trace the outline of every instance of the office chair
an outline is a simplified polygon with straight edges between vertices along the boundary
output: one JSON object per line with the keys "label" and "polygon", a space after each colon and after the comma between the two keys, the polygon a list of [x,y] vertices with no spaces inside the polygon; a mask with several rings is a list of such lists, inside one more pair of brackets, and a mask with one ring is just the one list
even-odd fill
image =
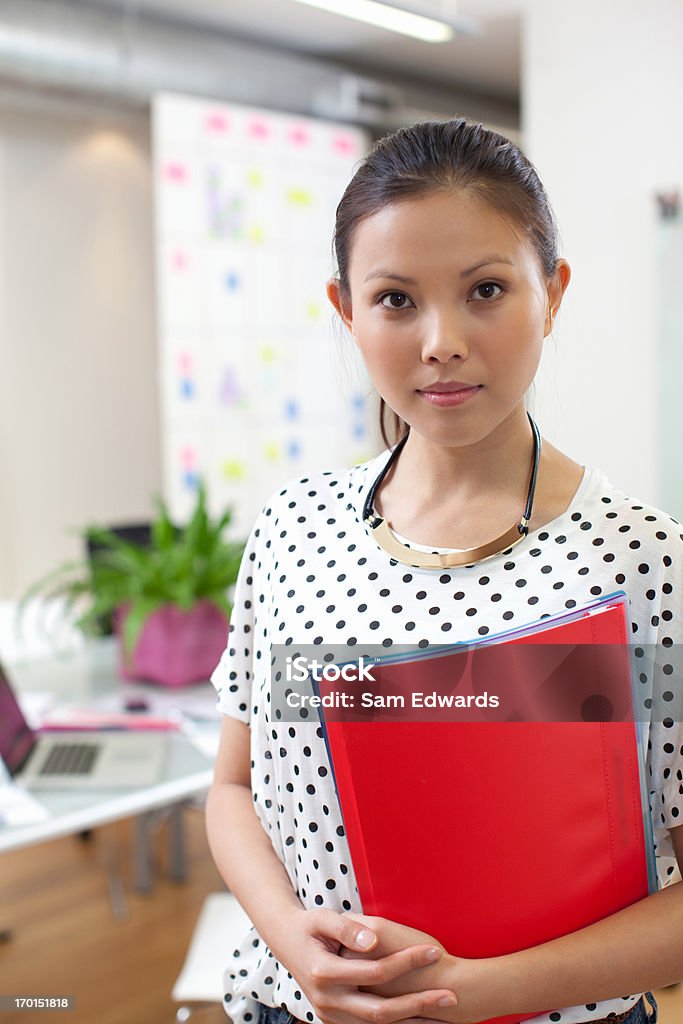
{"label": "office chair", "polygon": [[238,946],[251,927],[250,920],[232,893],[226,891],[209,894],[204,901],[183,966],[172,990],[172,999],[181,1004],[176,1013],[177,1024],[188,1021],[195,1012],[223,1002],[222,976],[234,949]]}

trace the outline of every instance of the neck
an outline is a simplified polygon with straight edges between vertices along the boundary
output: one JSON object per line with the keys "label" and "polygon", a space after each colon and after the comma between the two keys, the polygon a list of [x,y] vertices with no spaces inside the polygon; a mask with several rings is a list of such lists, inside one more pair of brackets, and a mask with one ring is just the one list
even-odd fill
{"label": "neck", "polygon": [[385,482],[389,486],[390,478],[393,495],[415,496],[418,491],[425,506],[433,508],[442,502],[445,494],[451,499],[466,501],[479,500],[493,494],[499,499],[503,494],[518,495],[523,499],[527,495],[534,449],[533,433],[525,409],[521,408],[513,413],[488,435],[477,442],[463,446],[448,446],[433,443],[415,431],[411,432]]}
{"label": "neck", "polygon": [[528,494],[534,447],[533,433],[523,405],[485,438],[466,446],[446,446],[437,444],[412,431],[375,495],[374,507],[377,513],[386,519],[395,531],[419,543],[432,543],[439,546],[467,548],[483,544],[521,519]]}

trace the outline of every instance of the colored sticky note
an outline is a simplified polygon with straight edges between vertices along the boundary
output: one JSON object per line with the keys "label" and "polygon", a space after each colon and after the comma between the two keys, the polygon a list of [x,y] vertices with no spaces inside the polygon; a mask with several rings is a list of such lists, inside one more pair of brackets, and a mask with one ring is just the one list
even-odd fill
{"label": "colored sticky note", "polygon": [[302,207],[307,207],[313,205],[313,195],[309,190],[298,187],[290,187],[286,193],[286,201],[291,205]]}
{"label": "colored sticky note", "polygon": [[174,250],[171,256],[171,263],[174,270],[182,272],[187,269],[189,261],[187,253],[182,250]]}
{"label": "colored sticky note", "polygon": [[306,319],[312,322],[316,322],[320,319],[321,313],[321,308],[319,303],[313,301],[306,304],[305,309],[305,315]]}
{"label": "colored sticky note", "polygon": [[250,169],[247,174],[247,183],[253,188],[258,188],[262,186],[264,178],[263,173],[258,169]]}
{"label": "colored sticky note", "polygon": [[355,153],[357,146],[356,139],[351,135],[343,133],[332,136],[332,148],[335,153],[346,156]]}
{"label": "colored sticky note", "polygon": [[264,140],[270,136],[270,127],[267,121],[260,119],[252,119],[247,126],[247,133],[252,138]]}
{"label": "colored sticky note", "polygon": [[241,282],[239,274],[236,271],[232,270],[225,275],[224,282],[225,286],[228,291],[235,292],[240,288]]}
{"label": "colored sticky note", "polygon": [[187,182],[189,178],[189,170],[186,164],[174,161],[165,164],[162,170],[163,177],[168,181],[177,184],[183,184]]}
{"label": "colored sticky note", "polygon": [[289,399],[285,402],[284,411],[285,419],[294,420],[299,416],[299,407],[297,401],[294,399]]}
{"label": "colored sticky note", "polygon": [[182,466],[187,470],[192,469],[196,463],[196,451],[193,447],[185,446],[180,450],[180,458]]}
{"label": "colored sticky note", "polygon": [[208,115],[205,123],[207,132],[215,134],[226,134],[231,128],[231,124],[229,118],[221,112],[215,112]]}
{"label": "colored sticky note", "polygon": [[183,472],[181,479],[186,489],[194,491],[198,489],[198,474],[193,470],[187,470]]}
{"label": "colored sticky note", "polygon": [[220,385],[219,396],[219,400],[223,405],[230,406],[235,406],[244,395],[234,368],[228,367],[223,372]]}
{"label": "colored sticky note", "polygon": [[287,454],[290,459],[294,459],[298,458],[301,454],[301,446],[298,440],[294,439],[290,439],[287,444]]}
{"label": "colored sticky note", "polygon": [[308,145],[312,139],[309,130],[304,126],[295,126],[287,133],[288,140],[294,145],[298,147],[302,147]]}
{"label": "colored sticky note", "polygon": [[222,473],[225,479],[235,481],[244,479],[247,474],[247,469],[246,465],[242,460],[234,458],[225,459],[222,465]]}
{"label": "colored sticky note", "polygon": [[182,399],[190,399],[194,397],[195,391],[195,386],[194,381],[190,378],[182,378],[180,382],[180,391]]}
{"label": "colored sticky note", "polygon": [[265,237],[265,233],[263,227],[258,224],[253,224],[249,230],[249,236],[251,241],[257,244],[263,243]]}
{"label": "colored sticky note", "polygon": [[275,441],[274,441],[264,443],[263,451],[266,458],[270,461],[277,461],[280,456],[280,445]]}
{"label": "colored sticky note", "polygon": [[273,363],[277,356],[277,351],[272,345],[263,345],[259,350],[259,355],[262,361],[266,364]]}

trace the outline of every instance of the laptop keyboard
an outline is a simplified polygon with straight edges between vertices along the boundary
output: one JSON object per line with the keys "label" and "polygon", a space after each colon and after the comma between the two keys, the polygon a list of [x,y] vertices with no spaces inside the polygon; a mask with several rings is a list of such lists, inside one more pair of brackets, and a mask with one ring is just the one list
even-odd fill
{"label": "laptop keyboard", "polygon": [[56,744],[51,750],[44,763],[39,770],[39,775],[83,775],[88,774],[92,771],[101,749],[101,745],[89,743]]}

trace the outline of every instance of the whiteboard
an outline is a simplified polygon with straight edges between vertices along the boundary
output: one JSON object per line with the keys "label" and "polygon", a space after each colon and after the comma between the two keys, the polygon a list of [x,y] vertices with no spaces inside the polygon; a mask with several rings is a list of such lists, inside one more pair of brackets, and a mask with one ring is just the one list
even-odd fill
{"label": "whiteboard", "polygon": [[334,271],[331,247],[336,206],[370,142],[364,132],[354,127],[260,109],[170,94],[158,94],[153,101],[153,141],[160,398],[164,493],[174,516],[184,522],[193,506],[198,479],[205,478],[212,512],[232,506],[234,536],[245,536],[268,496],[289,478],[364,461],[376,453],[377,401],[351,338],[344,334],[325,293],[325,283]]}

